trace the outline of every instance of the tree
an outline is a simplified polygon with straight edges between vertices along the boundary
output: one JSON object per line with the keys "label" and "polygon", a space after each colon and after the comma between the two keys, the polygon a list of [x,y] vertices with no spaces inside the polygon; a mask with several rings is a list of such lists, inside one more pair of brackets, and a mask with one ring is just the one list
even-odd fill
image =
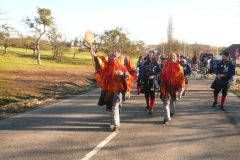
{"label": "tree", "polygon": [[108,54],[111,53],[116,50],[117,51],[123,54],[128,55],[135,55],[139,54],[139,49],[144,48],[144,44],[143,41],[136,41],[132,42],[127,36],[128,35],[128,31],[124,30],[123,28],[119,28],[117,27],[116,29],[105,31],[104,34],[100,37],[104,38],[101,40],[103,40],[101,48],[102,51]]}
{"label": "tree", "polygon": [[167,32],[168,43],[168,47],[169,51],[172,51],[172,44],[174,40],[173,35],[173,25],[172,18],[170,15],[169,20]]}
{"label": "tree", "polygon": [[9,27],[8,25],[4,24],[5,25],[1,25],[0,32],[0,45],[3,45],[4,47],[4,54],[7,54],[8,52],[8,47],[16,45],[17,41],[13,38],[14,34],[15,36],[17,32],[13,27]]}
{"label": "tree", "polygon": [[[127,31],[121,28],[117,28],[111,30],[107,30],[102,34],[95,34],[95,36],[92,48],[96,53],[99,51],[101,51],[107,54],[107,55],[111,53],[116,50],[117,51],[123,54],[130,55],[143,55],[141,54],[145,53],[145,45],[143,41],[130,41],[130,40],[127,36]],[[80,38],[79,43],[79,50],[80,52],[90,50],[90,46],[89,45],[85,40],[84,38]],[[76,44],[76,37],[74,41],[74,44]]]}
{"label": "tree", "polygon": [[63,54],[64,52],[69,50],[67,46],[66,40],[64,40],[62,34],[59,32],[58,32],[56,28],[53,28],[47,32],[47,37],[50,42],[53,52],[53,58],[57,57],[55,56],[60,56],[60,61],[62,61]]}
{"label": "tree", "polygon": [[23,41],[23,45],[25,46],[26,50],[27,53],[27,50],[29,47],[31,43],[30,41],[26,39],[26,40]]}
{"label": "tree", "polygon": [[46,8],[41,8],[37,7],[38,17],[31,19],[27,17],[28,18],[23,19],[23,22],[28,25],[30,29],[34,29],[34,30],[37,35],[36,43],[37,53],[38,58],[37,61],[40,66],[41,64],[40,47],[39,47],[42,36],[46,33],[48,28],[50,28],[54,25],[53,22],[53,17],[51,15],[51,10]]}

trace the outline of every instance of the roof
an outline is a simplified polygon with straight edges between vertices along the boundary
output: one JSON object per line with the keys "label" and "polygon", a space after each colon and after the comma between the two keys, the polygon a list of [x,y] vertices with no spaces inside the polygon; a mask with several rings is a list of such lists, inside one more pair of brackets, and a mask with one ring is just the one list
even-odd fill
{"label": "roof", "polygon": [[240,44],[233,44],[227,48],[220,53],[221,56],[224,52],[229,52],[231,56],[231,57],[235,57],[234,56],[236,52],[237,49],[240,54]]}

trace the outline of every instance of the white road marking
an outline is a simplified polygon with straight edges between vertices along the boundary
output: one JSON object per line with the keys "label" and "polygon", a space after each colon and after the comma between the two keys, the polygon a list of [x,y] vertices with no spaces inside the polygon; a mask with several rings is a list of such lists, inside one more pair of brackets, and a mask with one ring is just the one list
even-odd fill
{"label": "white road marking", "polygon": [[89,160],[91,158],[102,148],[112,139],[120,132],[114,132],[110,135],[98,145],[90,152],[83,158],[80,160]]}

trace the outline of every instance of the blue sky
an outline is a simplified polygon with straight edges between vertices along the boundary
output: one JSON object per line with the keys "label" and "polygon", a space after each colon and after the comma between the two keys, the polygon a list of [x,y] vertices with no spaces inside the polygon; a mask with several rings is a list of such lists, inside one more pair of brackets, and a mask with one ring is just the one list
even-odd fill
{"label": "blue sky", "polygon": [[[30,29],[20,21],[27,16],[31,18],[37,15],[37,7],[50,9],[55,20],[56,25],[61,33],[66,35],[68,39],[73,39],[76,37],[83,37],[87,30],[91,30],[96,33],[102,33],[106,30],[114,29],[117,27],[121,27],[128,30],[130,40],[142,40],[147,44],[157,44],[167,40],[167,30],[169,17],[171,16],[173,21],[173,34],[176,39],[190,43],[195,43],[207,44],[215,46],[228,46],[232,44],[240,43],[240,0],[66,0],[58,0],[54,1],[44,0],[39,1],[33,0],[3,0],[0,4],[0,8],[2,12],[8,12],[3,16],[8,18],[7,23],[14,26],[23,33],[27,33]],[[0,25],[5,21],[1,20],[0,19]]]}

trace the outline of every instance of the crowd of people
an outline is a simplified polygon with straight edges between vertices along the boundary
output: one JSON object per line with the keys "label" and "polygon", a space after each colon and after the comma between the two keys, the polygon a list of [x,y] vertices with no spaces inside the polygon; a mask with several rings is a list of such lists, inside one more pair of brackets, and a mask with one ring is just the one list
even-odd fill
{"label": "crowd of people", "polygon": [[[107,111],[110,111],[110,128],[115,131],[119,130],[120,124],[120,114],[123,101],[130,98],[130,93],[135,82],[137,82],[137,94],[139,95],[143,92],[146,103],[146,107],[144,110],[150,114],[153,114],[154,110],[154,105],[156,98],[156,93],[161,95],[159,97],[163,103],[163,122],[164,124],[168,123],[175,114],[175,109],[177,100],[181,99],[182,96],[186,95],[188,81],[193,72],[199,69],[201,74],[204,75],[206,71],[207,64],[205,58],[200,62],[196,55],[192,58],[187,58],[179,55],[172,52],[167,55],[161,55],[154,51],[149,51],[146,57],[140,56],[135,67],[132,62],[129,56],[123,56],[116,50],[110,54],[108,60],[103,56],[97,56],[94,50],[90,52],[94,59],[95,63],[94,63],[96,71],[95,78],[100,85],[102,93],[99,99],[98,105],[106,105]],[[216,106],[218,102],[217,101],[218,94],[222,89],[222,97],[220,109],[225,110],[223,106],[225,101],[229,84],[227,84],[235,71],[233,68],[234,64],[230,62],[228,53],[224,54],[222,63],[218,67],[217,76],[215,80],[214,95],[214,101],[212,107]]]}

